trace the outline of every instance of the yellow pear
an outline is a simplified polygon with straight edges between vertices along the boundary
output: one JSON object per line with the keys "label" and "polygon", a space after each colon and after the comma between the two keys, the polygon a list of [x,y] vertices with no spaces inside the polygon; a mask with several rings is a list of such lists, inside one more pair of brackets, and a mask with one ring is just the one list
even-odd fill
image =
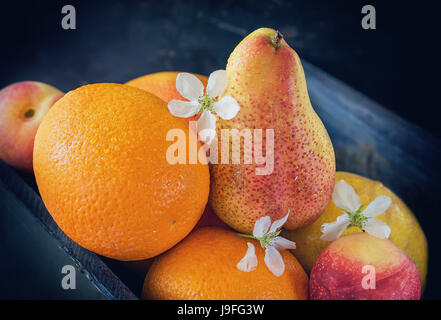
{"label": "yellow pear", "polygon": [[[218,120],[217,131],[219,150],[217,154],[221,154],[223,130],[230,129],[229,163],[225,163],[218,158],[219,164],[211,165],[211,186],[210,203],[217,215],[232,228],[245,233],[251,233],[256,220],[264,216],[270,216],[272,221],[279,219],[290,212],[285,228],[295,229],[308,225],[318,218],[328,205],[334,187],[335,167],[335,157],[333,147],[327,132],[321,121],[313,109],[308,95],[304,71],[298,55],[285,41],[279,32],[268,28],[262,28],[253,32],[240,42],[230,55],[226,69],[228,76],[228,85],[223,95],[232,97],[239,103],[240,111],[232,120]],[[234,163],[232,151],[240,143],[241,161]],[[232,135],[232,129],[236,129],[236,135]],[[250,139],[253,144],[246,144]],[[233,140],[237,136],[241,140]]]}

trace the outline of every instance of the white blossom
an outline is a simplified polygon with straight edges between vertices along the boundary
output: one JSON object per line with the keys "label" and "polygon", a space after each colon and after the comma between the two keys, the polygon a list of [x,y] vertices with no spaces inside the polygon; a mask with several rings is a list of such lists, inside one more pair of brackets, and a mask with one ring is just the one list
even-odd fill
{"label": "white blossom", "polygon": [[329,223],[324,223],[321,227],[322,234],[321,239],[325,241],[333,241],[339,238],[346,229],[351,226],[358,227],[364,231],[376,237],[384,239],[389,237],[391,231],[389,226],[383,221],[374,218],[387,210],[390,206],[392,202],[391,198],[384,196],[379,196],[374,200],[363,210],[360,201],[360,199],[353,188],[343,180],[336,182],[332,198],[335,204],[344,211],[344,214],[339,216],[335,222]]}
{"label": "white blossom", "polygon": [[[284,273],[285,265],[279,250],[291,249],[295,249],[296,245],[294,242],[279,236],[281,227],[285,224],[289,216],[289,212],[282,218],[275,221],[271,224],[271,220],[269,216],[265,216],[257,220],[254,226],[253,235],[237,234],[241,236],[254,239],[259,241],[261,245],[265,250],[265,254],[264,261],[269,270],[276,276],[280,276]],[[250,250],[250,243],[247,244],[249,248],[244,258],[239,262],[238,267],[241,271],[249,270],[251,265],[255,268],[257,265],[257,258],[255,258],[255,252]],[[247,268],[244,267],[246,264]]]}
{"label": "white blossom", "polygon": [[249,242],[247,242],[248,248],[245,255],[237,265],[237,268],[242,271],[246,272],[250,272],[256,269],[257,267],[257,258],[255,254],[255,248],[253,244]]}
{"label": "white blossom", "polygon": [[205,95],[202,82],[195,76],[189,73],[179,73],[176,79],[176,88],[179,93],[189,101],[173,100],[168,103],[168,108],[171,114],[177,117],[186,118],[201,114],[200,118],[197,122],[199,140],[204,142],[210,144],[216,134],[216,115],[225,120],[229,120],[235,117],[240,109],[239,105],[235,99],[230,96],[225,96],[219,99],[226,89],[228,84],[228,76],[225,70],[217,70],[210,74],[207,85]]}

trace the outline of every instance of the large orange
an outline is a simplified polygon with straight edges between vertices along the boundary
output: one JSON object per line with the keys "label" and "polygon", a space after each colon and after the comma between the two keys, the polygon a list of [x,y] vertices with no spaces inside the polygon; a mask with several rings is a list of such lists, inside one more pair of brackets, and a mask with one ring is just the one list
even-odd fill
{"label": "large orange", "polygon": [[48,210],[61,229],[78,244],[101,255],[121,260],[140,260],[155,256],[172,247],[187,235],[199,220],[206,204],[209,191],[209,174],[207,165],[197,164],[169,164],[166,158],[166,150],[172,142],[165,141],[169,129],[181,129],[194,140],[194,134],[190,131],[186,120],[171,116],[162,100],[146,91],[125,85],[108,83],[83,86],[68,93],[53,106],[45,117],[36,134],[34,152],[34,169],[39,191]]}
{"label": "large orange", "polygon": [[[252,299],[289,299],[308,299],[308,277],[294,256],[289,251],[281,251],[285,264],[285,271],[279,278],[272,274],[264,263],[264,251],[256,241],[239,237],[233,232],[225,229],[214,227],[205,227],[195,231],[175,247],[161,256],[156,258],[147,275],[143,289],[143,298],[150,299],[226,299],[231,300]],[[258,260],[258,266],[254,271],[248,272],[239,271],[236,266],[247,250],[247,242],[253,242]]]}
{"label": "large orange", "polygon": [[[174,99],[181,100],[185,100],[176,89],[176,78],[179,72],[168,71],[170,72],[161,72],[145,75],[134,79],[127,82],[126,84],[132,86],[140,88],[154,94],[159,97],[164,101],[168,102]],[[208,77],[198,74],[194,74],[203,84],[205,88],[208,81]]]}

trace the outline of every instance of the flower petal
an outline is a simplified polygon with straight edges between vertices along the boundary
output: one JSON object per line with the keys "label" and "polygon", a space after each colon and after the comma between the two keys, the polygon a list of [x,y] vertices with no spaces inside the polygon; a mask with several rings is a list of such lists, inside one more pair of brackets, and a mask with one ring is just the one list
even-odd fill
{"label": "flower petal", "polygon": [[351,220],[350,219],[349,215],[345,213],[344,215],[339,216],[335,222],[322,224],[321,228],[321,232],[323,233],[320,238],[321,240],[326,241],[333,241],[339,238],[349,225]]}
{"label": "flower petal", "polygon": [[269,231],[269,233],[273,233],[277,231],[285,224],[287,220],[289,215],[289,210],[288,212],[285,216],[280,219],[273,222]]}
{"label": "flower petal", "polygon": [[278,277],[282,275],[284,273],[285,269],[285,265],[283,259],[281,255],[277,249],[271,246],[270,246],[265,249],[265,255],[264,259],[265,263],[270,271],[276,276]]}
{"label": "flower petal", "polygon": [[253,232],[253,236],[256,238],[261,238],[268,230],[271,224],[271,220],[269,216],[264,216],[256,221],[254,227]]}
{"label": "flower petal", "polygon": [[246,272],[250,272],[256,269],[257,267],[257,262],[258,264],[257,258],[255,254],[255,248],[253,244],[249,242],[247,242],[248,248],[245,255],[240,261],[237,265],[237,268],[242,271]]}
{"label": "flower petal", "polygon": [[204,87],[201,81],[197,77],[192,74],[188,73],[179,73],[176,79],[176,88],[179,93],[185,98],[191,101],[195,101],[204,94]]}
{"label": "flower petal", "polygon": [[224,96],[223,98],[218,101],[213,103],[213,108],[218,116],[225,120],[229,120],[235,117],[240,109],[239,105],[235,99],[229,96]]}
{"label": "flower petal", "polygon": [[390,206],[392,202],[391,198],[386,196],[378,196],[377,198],[370,203],[369,204],[361,214],[367,217],[375,217],[381,214],[387,210]]}
{"label": "flower petal", "polygon": [[358,210],[361,204],[359,196],[355,192],[352,186],[348,184],[343,180],[339,180],[335,185],[333,195],[332,195],[335,205],[345,210],[350,212],[354,212]]}
{"label": "flower petal", "polygon": [[224,70],[218,70],[213,72],[212,72],[209,77],[206,89],[206,93],[212,98],[214,98],[219,96],[224,93],[225,89],[227,88],[228,80],[228,76],[226,71]]}
{"label": "flower petal", "polygon": [[175,100],[171,100],[168,104],[168,108],[170,112],[173,116],[184,118],[187,118],[193,116],[199,111],[200,107],[199,103],[196,101],[192,101],[186,102],[188,101]]}
{"label": "flower petal", "polygon": [[216,118],[210,111],[206,110],[204,110],[200,118],[198,119],[197,124],[198,130],[199,140],[205,142],[206,144],[210,144],[216,134]]}
{"label": "flower petal", "polygon": [[296,243],[280,236],[276,236],[271,242],[271,246],[275,247],[277,250],[292,249],[296,249]]}
{"label": "flower petal", "polygon": [[372,218],[370,218],[363,223],[363,230],[370,234],[371,235],[381,239],[385,239],[389,238],[391,231],[390,227],[384,222],[378,219]]}

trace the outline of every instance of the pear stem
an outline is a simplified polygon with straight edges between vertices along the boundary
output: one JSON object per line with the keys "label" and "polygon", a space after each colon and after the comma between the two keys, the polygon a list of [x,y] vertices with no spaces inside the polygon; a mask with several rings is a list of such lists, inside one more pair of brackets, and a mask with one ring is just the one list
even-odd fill
{"label": "pear stem", "polygon": [[272,43],[275,48],[279,48],[281,45],[281,40],[283,39],[283,35],[277,30],[275,34],[273,40],[272,38]]}

